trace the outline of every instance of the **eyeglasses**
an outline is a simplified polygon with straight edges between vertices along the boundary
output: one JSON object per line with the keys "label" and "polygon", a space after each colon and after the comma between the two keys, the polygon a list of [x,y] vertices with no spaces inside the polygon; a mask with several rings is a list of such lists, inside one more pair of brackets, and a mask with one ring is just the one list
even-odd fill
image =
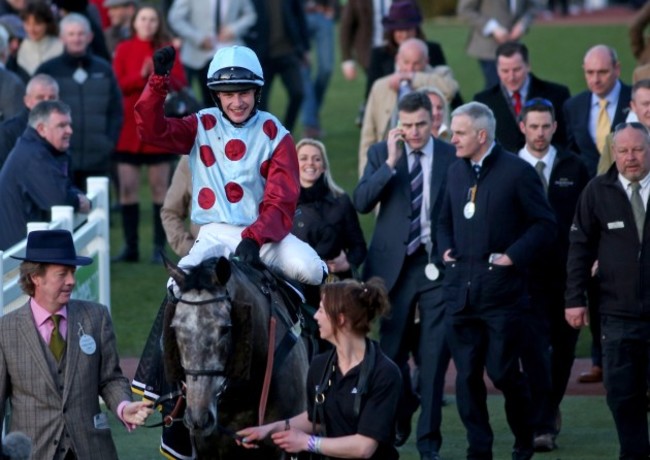
{"label": "eyeglasses", "polygon": [[548,107],[553,107],[553,106],[552,102],[547,99],[543,98],[534,98],[525,102],[524,107],[527,108],[534,106],[540,105]]}
{"label": "eyeglasses", "polygon": [[618,132],[629,127],[633,128],[634,129],[639,130],[647,134],[649,129],[645,127],[642,123],[638,122],[623,122],[618,124],[617,124],[614,129],[614,133]]}

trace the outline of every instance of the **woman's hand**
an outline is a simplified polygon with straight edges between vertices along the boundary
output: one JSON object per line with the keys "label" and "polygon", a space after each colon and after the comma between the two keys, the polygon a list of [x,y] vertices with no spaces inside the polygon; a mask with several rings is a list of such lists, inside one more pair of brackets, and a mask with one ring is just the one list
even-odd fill
{"label": "woman's hand", "polygon": [[290,453],[296,453],[307,450],[309,435],[302,431],[297,429],[291,429],[289,430],[281,431],[274,433],[271,437],[274,443],[281,449]]}
{"label": "woman's hand", "polygon": [[275,422],[270,424],[254,427],[249,427],[241,430],[236,433],[239,437],[236,441],[237,444],[246,448],[258,448],[257,442],[261,441],[268,437],[275,427]]}
{"label": "woman's hand", "polygon": [[350,265],[347,259],[346,253],[342,249],[341,252],[336,258],[326,261],[329,273],[337,273],[346,271],[350,270]]}

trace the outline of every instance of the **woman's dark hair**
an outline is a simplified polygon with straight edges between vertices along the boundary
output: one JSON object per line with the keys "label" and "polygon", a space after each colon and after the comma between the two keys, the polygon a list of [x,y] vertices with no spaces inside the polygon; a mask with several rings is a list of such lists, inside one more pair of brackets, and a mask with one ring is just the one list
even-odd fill
{"label": "woman's dark hair", "polygon": [[167,26],[164,16],[159,8],[153,5],[141,4],[137,9],[131,21],[131,32],[133,37],[137,36],[134,26],[138,14],[144,9],[150,9],[154,11],[158,17],[159,25],[152,39],[152,43],[155,50],[169,44],[171,42],[172,38]]}
{"label": "woman's dark hair", "polygon": [[382,279],[378,277],[374,277],[365,282],[361,282],[351,279],[326,284],[321,287],[321,297],[324,310],[330,320],[335,336],[340,328],[338,318],[342,314],[353,333],[365,336],[369,331],[373,320],[386,314],[390,307],[387,290]]}
{"label": "woman's dark hair", "polygon": [[57,37],[59,32],[58,25],[50,5],[46,2],[42,0],[29,1],[25,8],[20,13],[20,18],[24,23],[29,17],[33,17],[36,22],[46,24],[46,35]]}
{"label": "woman's dark hair", "polygon": [[[395,57],[397,54],[399,48],[399,44],[394,40],[394,35],[395,30],[384,31],[384,40],[386,44],[386,48],[391,57]],[[426,38],[424,33],[421,27],[417,25],[416,29],[416,34],[414,38],[417,38],[421,40],[426,42]]]}

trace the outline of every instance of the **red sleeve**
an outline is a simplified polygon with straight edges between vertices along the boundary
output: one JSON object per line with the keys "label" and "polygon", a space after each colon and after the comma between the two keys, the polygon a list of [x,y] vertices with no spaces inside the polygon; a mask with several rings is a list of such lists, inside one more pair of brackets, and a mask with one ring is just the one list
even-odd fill
{"label": "red sleeve", "polygon": [[134,110],[137,131],[140,138],[143,142],[162,148],[167,151],[182,154],[189,154],[197,136],[198,120],[195,113],[179,119],[165,117],[163,104],[168,91],[169,77],[153,74],[136,104]]}
{"label": "red sleeve", "polygon": [[252,238],[260,245],[269,242],[277,242],[281,240],[291,231],[295,212],[300,191],[298,162],[294,143],[291,134],[286,134],[273,153],[270,161],[264,195],[257,220],[242,232],[242,238]]}

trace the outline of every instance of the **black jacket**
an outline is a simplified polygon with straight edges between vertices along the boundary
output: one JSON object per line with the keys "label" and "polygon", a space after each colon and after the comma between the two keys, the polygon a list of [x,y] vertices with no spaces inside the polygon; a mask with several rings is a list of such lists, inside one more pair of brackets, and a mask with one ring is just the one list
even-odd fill
{"label": "black jacket", "polygon": [[[71,109],[73,134],[71,148],[73,171],[90,171],[95,172],[108,171],[111,154],[120,134],[123,118],[122,96],[111,66],[107,61],[89,54],[77,58],[65,53],[41,64],[35,73],[44,73],[53,77],[59,85],[60,99],[69,105]],[[81,84],[74,79],[78,69],[84,69],[86,78]]]}
{"label": "black jacket", "polygon": [[18,139],[24,132],[28,124],[28,120],[29,110],[25,109],[15,116],[4,121],[0,125],[0,170],[7,159],[10,152],[14,147]]}
{"label": "black jacket", "polygon": [[[525,144],[525,137],[519,128],[519,124],[512,106],[502,87],[498,84],[475,95],[473,99],[486,105],[493,111],[496,121],[496,138],[504,149],[513,152],[519,151]],[[557,125],[557,129],[552,139],[553,144],[561,148],[565,148],[567,144],[567,136],[562,105],[570,98],[570,92],[566,86],[542,80],[538,78],[531,73],[529,86],[526,101],[535,98],[543,98],[548,100],[553,104]]]}
{"label": "black jacket", "polygon": [[530,289],[532,294],[537,292],[543,294],[551,290],[563,293],[566,285],[566,264],[569,246],[569,232],[575,213],[576,206],[582,191],[589,181],[588,173],[585,165],[575,154],[565,151],[558,150],[555,161],[552,167],[547,196],[556,218],[558,229],[558,234],[551,248],[535,261],[531,267]]}
{"label": "black jacket", "polygon": [[[445,301],[451,313],[461,310],[468,305],[475,309],[507,308],[527,304],[526,281],[530,265],[541,252],[552,244],[557,232],[555,216],[544,194],[543,186],[534,168],[521,159],[496,145],[488,156],[484,159],[475,197],[475,214],[468,220],[464,215],[464,211],[471,189],[478,182],[469,160],[455,162],[449,169],[445,196],[440,214],[437,237],[441,257],[448,248],[457,262],[447,264],[444,286]],[[505,267],[489,264],[490,254],[507,254],[513,262],[513,266]]]}
{"label": "black jacket", "polygon": [[593,262],[597,259],[599,263],[597,278],[600,294],[600,314],[607,315],[650,319],[650,262],[650,226],[648,220],[650,213],[646,213],[642,244],[639,240],[630,201],[618,178],[618,171],[613,164],[606,174],[594,178],[586,187],[579,201],[570,235],[570,247],[567,268],[568,275],[566,297],[566,308],[586,305],[585,292]]}
{"label": "black jacket", "polygon": [[70,159],[68,154],[57,150],[37,133],[35,129],[28,127],[19,139],[0,172],[0,243],[0,250],[4,250],[26,237],[26,224],[31,221],[50,221],[50,207],[57,205],[68,205],[78,209],[79,204],[78,195],[83,193],[72,185],[68,175]]}
{"label": "black jacket", "polygon": [[335,196],[324,183],[324,175],[310,188],[302,188],[293,225],[292,233],[300,239],[312,246],[323,260],[329,260],[338,256],[342,250],[346,252],[347,259],[351,266],[356,269],[364,262],[367,252],[366,243],[360,226],[358,217],[349,197],[347,194]]}

